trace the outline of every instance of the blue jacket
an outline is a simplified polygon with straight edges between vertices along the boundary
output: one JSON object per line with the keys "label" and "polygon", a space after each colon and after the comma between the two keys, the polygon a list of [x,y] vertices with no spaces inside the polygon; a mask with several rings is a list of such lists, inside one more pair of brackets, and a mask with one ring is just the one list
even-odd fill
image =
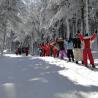
{"label": "blue jacket", "polygon": [[73,41],[72,40],[70,41],[64,41],[64,47],[68,49],[73,49]]}

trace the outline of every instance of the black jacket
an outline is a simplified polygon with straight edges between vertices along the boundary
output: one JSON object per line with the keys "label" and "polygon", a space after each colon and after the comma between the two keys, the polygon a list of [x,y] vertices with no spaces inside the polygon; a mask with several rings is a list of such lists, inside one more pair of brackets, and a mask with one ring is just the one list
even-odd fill
{"label": "black jacket", "polygon": [[61,50],[64,50],[64,40],[58,40],[57,42],[59,46],[60,51]]}
{"label": "black jacket", "polygon": [[73,44],[74,48],[81,48],[81,42],[79,38],[74,38]]}

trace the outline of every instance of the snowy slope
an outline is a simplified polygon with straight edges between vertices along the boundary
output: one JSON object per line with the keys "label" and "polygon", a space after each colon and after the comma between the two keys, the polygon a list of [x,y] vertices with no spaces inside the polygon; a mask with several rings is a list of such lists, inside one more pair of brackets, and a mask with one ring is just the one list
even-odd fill
{"label": "snowy slope", "polygon": [[[59,74],[67,77],[73,81],[75,81],[77,85],[78,84],[79,84],[87,86],[87,85],[90,86],[91,85],[98,86],[98,77],[97,79],[98,71],[97,73],[98,69],[97,71],[98,65],[95,70],[91,70],[85,67],[83,67],[82,63],[81,66],[78,65],[74,63],[65,61],[63,60],[55,59],[51,60],[51,57],[47,59],[45,56],[44,58],[41,58],[44,60],[50,63],[51,64],[56,64],[56,66],[65,67],[65,69],[60,71],[59,70]],[[95,63],[98,64],[98,60],[96,59],[95,58]]]}
{"label": "snowy slope", "polygon": [[[30,57],[21,56],[9,55],[5,54],[7,55],[1,58],[0,56],[0,98],[98,98],[98,69],[95,69],[97,70],[93,71],[80,65],[76,65],[75,63],[69,63],[66,61],[55,58],[55,59],[51,57],[34,57],[28,56]],[[98,68],[98,59],[95,59],[96,64],[97,68]]]}

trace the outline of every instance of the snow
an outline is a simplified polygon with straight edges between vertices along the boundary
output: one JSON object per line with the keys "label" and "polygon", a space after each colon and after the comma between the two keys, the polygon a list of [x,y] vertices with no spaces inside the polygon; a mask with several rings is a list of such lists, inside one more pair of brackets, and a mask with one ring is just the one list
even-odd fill
{"label": "snow", "polygon": [[[56,60],[52,60],[51,62],[51,59],[44,58],[45,60],[46,61],[47,61],[51,64],[56,64],[58,66],[65,67],[65,69],[60,71],[59,70],[59,74],[67,77],[73,81],[77,84],[82,84],[80,85],[88,86],[93,85],[94,86],[98,86],[98,77],[97,79],[98,72],[96,72],[85,67],[77,65],[74,63],[69,63],[71,62],[67,63],[63,60],[62,61],[58,59]],[[98,63],[98,59],[95,59],[95,63]]]}
{"label": "snow", "polygon": [[72,62],[72,63],[65,60],[61,60],[57,58],[49,57],[27,56],[29,57],[23,56],[17,56],[14,54],[5,54],[5,56],[1,57],[0,58],[0,98],[98,98],[98,59],[95,59],[96,67],[97,67],[94,71],[87,68],[81,65],[78,65]]}

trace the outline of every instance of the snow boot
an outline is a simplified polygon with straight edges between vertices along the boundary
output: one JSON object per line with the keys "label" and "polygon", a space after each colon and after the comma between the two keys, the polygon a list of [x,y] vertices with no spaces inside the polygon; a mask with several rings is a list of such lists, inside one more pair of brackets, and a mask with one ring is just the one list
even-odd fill
{"label": "snow boot", "polygon": [[78,61],[76,61],[76,64],[78,64]]}
{"label": "snow boot", "polygon": [[70,57],[68,61],[71,62],[71,61]]}
{"label": "snow boot", "polygon": [[74,62],[74,58],[72,58],[73,63]]}
{"label": "snow boot", "polygon": [[94,64],[92,64],[92,68],[96,68]]}
{"label": "snow boot", "polygon": [[84,66],[88,68],[88,65],[86,65]]}
{"label": "snow boot", "polygon": [[84,61],[82,61],[82,64],[84,64]]}

